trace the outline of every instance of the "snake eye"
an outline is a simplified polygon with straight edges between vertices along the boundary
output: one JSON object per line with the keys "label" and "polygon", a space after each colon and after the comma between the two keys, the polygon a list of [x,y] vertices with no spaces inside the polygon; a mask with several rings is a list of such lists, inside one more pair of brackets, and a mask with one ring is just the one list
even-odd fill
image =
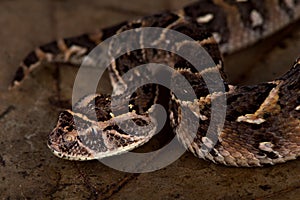
{"label": "snake eye", "polygon": [[75,139],[75,137],[71,135],[65,135],[64,138],[65,141],[70,142],[74,141]]}

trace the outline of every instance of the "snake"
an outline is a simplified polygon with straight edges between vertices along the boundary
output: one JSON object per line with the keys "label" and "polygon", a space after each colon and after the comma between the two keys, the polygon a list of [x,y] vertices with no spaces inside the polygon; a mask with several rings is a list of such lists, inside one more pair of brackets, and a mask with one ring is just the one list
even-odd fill
{"label": "snake", "polygon": [[[91,51],[104,40],[133,29],[140,35],[132,41],[139,43],[140,49],[128,52],[112,60],[107,69],[112,86],[119,84],[126,88],[132,88],[139,82],[137,74],[130,83],[123,81],[123,75],[140,65],[148,63],[161,63],[166,64],[175,71],[178,76],[183,76],[188,82],[195,94],[195,99],[179,99],[172,91],[156,84],[149,84],[139,87],[131,94],[124,92],[128,105],[124,105],[124,100],[118,97],[116,103],[112,103],[112,94],[88,94],[82,97],[75,105],[72,110],[64,110],[59,115],[58,122],[48,137],[48,146],[55,155],[63,159],[84,161],[109,157],[133,150],[145,144],[154,137],[157,124],[153,116],[155,109],[154,104],[165,104],[168,121],[172,132],[182,145],[197,157],[222,165],[240,167],[254,167],[272,165],[296,159],[300,154],[300,59],[298,58],[286,73],[273,81],[243,86],[229,84],[224,71],[222,56],[233,53],[259,42],[298,20],[300,16],[300,0],[198,0],[178,10],[164,12],[120,23],[113,26],[101,29],[96,32],[68,38],[60,39],[41,46],[29,53],[19,66],[10,87],[14,88],[18,86],[38,67],[46,63],[64,62],[79,66]],[[190,62],[172,52],[165,51],[161,49],[143,48],[141,28],[158,27],[179,32],[188,36],[208,52],[215,65],[199,72]],[[206,135],[212,119],[212,106],[214,101],[226,96],[226,111],[223,125],[221,129],[215,129],[216,141]],[[223,83],[224,91],[210,92],[203,77],[208,74],[219,74]],[[177,75],[171,74],[171,81],[180,93],[184,93],[185,89],[177,79]],[[163,32],[158,38],[153,38],[153,42],[161,41],[165,44],[173,39]],[[113,39],[110,44],[110,52],[118,51],[118,46]],[[171,43],[169,48],[179,48],[185,45],[184,40],[179,43]],[[197,123],[190,123],[190,119],[196,120]],[[195,135],[191,136],[192,129],[196,131]],[[188,52],[191,56],[196,52]]]}

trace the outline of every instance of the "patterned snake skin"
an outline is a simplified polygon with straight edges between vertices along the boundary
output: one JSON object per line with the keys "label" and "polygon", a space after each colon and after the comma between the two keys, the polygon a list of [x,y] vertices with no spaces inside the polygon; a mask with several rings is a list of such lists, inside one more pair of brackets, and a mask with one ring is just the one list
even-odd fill
{"label": "patterned snake skin", "polygon": [[[76,37],[63,39],[41,46],[27,56],[21,64],[17,71],[11,87],[19,85],[29,73],[43,62],[68,62],[72,64],[80,64],[85,56],[98,44],[117,33],[136,28],[147,27],[157,27],[166,28],[181,32],[197,41],[212,57],[216,65],[204,71],[196,71],[194,67],[175,54],[156,49],[145,49],[129,52],[114,60],[108,68],[109,76],[113,86],[119,81],[126,72],[138,65],[149,63],[164,63],[176,70],[188,80],[198,98],[191,100],[185,100],[177,99],[175,95],[162,87],[152,84],[141,87],[128,97],[130,103],[129,110],[125,112],[122,99],[115,105],[111,105],[111,95],[98,94],[88,95],[82,98],[72,110],[63,111],[60,115],[56,126],[49,136],[48,145],[54,154],[62,158],[73,160],[91,160],[119,154],[136,148],[149,141],[154,135],[156,123],[150,115],[153,111],[153,104],[162,103],[161,99],[167,99],[165,106],[168,110],[168,116],[172,129],[181,143],[197,157],[207,159],[224,165],[250,167],[280,163],[297,158],[300,154],[300,60],[298,59],[288,72],[281,77],[271,82],[248,86],[236,86],[227,84],[221,58],[221,54],[230,54],[255,43],[263,39],[297,20],[300,16],[300,0],[201,0],[174,12],[166,12],[123,23],[101,30],[97,33],[83,35]],[[212,117],[212,102],[225,95],[227,100],[225,121],[222,129],[217,131],[218,138],[214,145],[212,139],[206,136]],[[225,93],[216,92],[210,93],[204,81],[203,76],[208,73],[220,73],[224,81]],[[184,109],[188,111],[190,117],[199,121],[199,124],[190,124],[183,114]],[[198,130],[195,137],[190,137],[190,129],[181,129],[179,123]],[[176,82],[176,76],[172,81],[181,92],[185,90]],[[120,123],[127,126],[127,132],[123,131]],[[115,47],[110,51],[117,51],[118,46],[111,44]],[[112,114],[112,106],[117,113]],[[135,129],[129,129],[136,123]],[[193,111],[199,109],[199,114]],[[162,92],[165,96],[161,97]]]}

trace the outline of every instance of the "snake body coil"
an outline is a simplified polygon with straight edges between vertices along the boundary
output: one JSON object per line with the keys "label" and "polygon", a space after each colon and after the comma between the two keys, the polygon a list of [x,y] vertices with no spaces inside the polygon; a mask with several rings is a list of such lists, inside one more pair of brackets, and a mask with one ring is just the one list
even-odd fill
{"label": "snake body coil", "polygon": [[[281,77],[273,81],[249,86],[238,86],[227,84],[220,54],[228,54],[250,45],[270,35],[299,18],[300,12],[300,1],[269,0],[261,1],[250,0],[246,1],[220,0],[201,0],[175,12],[166,12],[123,23],[101,30],[97,33],[59,40],[40,47],[29,54],[21,64],[12,83],[12,87],[19,84],[34,68],[44,62],[69,62],[73,64],[81,63],[83,58],[87,54],[102,41],[118,33],[137,28],[148,27],[158,27],[170,29],[180,32],[194,39],[210,54],[216,65],[204,71],[198,71],[180,57],[172,53],[156,49],[142,49],[127,53],[114,60],[107,70],[113,86],[122,79],[123,75],[136,66],[148,63],[165,63],[187,79],[198,97],[193,100],[180,100],[171,92],[167,95],[169,99],[169,117],[171,125],[178,138],[194,155],[224,165],[249,167],[280,163],[297,158],[300,154],[300,60],[296,61],[289,71]],[[153,84],[149,84],[138,89],[129,97],[130,109],[126,112],[122,112],[126,109],[120,105],[113,108],[118,111],[118,115],[112,113],[111,96],[102,94],[85,96],[78,102],[73,111],[68,110],[61,112],[57,125],[49,136],[48,146],[58,156],[66,159],[77,160],[90,160],[119,154],[133,149],[149,141],[154,134],[155,124],[150,115],[153,104],[159,103],[161,92],[163,88]],[[224,126],[220,131],[216,142],[212,147],[212,139],[205,136],[210,124],[212,102],[226,94],[227,108]],[[203,76],[208,73],[220,73],[224,81],[225,93],[210,93],[204,81]],[[196,126],[197,133],[194,138],[189,136],[189,130],[177,128],[180,123],[190,126]],[[200,124],[190,124],[182,115],[182,109],[187,109],[192,118],[197,118]],[[181,91],[185,90],[174,78],[173,82]],[[129,131],[124,133],[119,123],[126,125]],[[118,46],[113,43],[111,51],[118,51]],[[140,125],[135,129],[129,129],[134,123]],[[143,34],[134,41],[142,41]],[[193,112],[194,108],[199,109],[198,115]],[[169,39],[162,36],[156,41]],[[128,89],[132,86],[124,84]],[[95,118],[92,113],[97,113]],[[76,126],[74,121],[80,125]]]}

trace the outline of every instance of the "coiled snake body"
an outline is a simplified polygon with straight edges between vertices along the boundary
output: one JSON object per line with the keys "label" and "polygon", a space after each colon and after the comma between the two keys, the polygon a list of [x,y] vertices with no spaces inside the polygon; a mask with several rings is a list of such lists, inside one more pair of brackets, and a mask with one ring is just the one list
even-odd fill
{"label": "coiled snake body", "polygon": [[[217,65],[206,70],[198,72],[190,64],[172,53],[154,49],[144,49],[130,52],[114,60],[108,69],[110,78],[113,85],[122,79],[122,75],[136,66],[147,63],[166,63],[187,79],[195,92],[197,98],[193,100],[179,100],[171,92],[169,97],[169,116],[171,124],[179,140],[196,156],[221,164],[233,166],[259,166],[280,163],[297,158],[300,154],[300,60],[298,59],[289,71],[281,77],[271,82],[248,86],[236,86],[227,84],[222,64],[220,53],[225,54],[234,52],[268,36],[299,18],[300,14],[300,1],[279,0],[275,1],[271,0],[262,1],[254,0],[239,1],[229,0],[201,0],[175,12],[166,12],[123,23],[104,29],[94,34],[87,34],[77,37],[64,39],[41,46],[27,56],[21,64],[12,83],[12,87],[19,84],[34,68],[44,62],[69,62],[77,65],[97,44],[117,33],[136,28],[147,27],[157,27],[166,28],[181,32],[194,39],[206,49]],[[147,142],[153,135],[154,124],[150,115],[153,104],[159,102],[160,93],[163,89],[153,84],[138,88],[129,98],[130,106],[129,112],[124,112],[124,107],[111,104],[111,95],[96,94],[83,97],[76,105],[73,111],[68,110],[61,113],[57,125],[49,136],[48,146],[58,156],[66,159],[77,160],[90,160],[118,154],[135,148]],[[203,79],[204,73],[220,73],[223,78],[226,92],[220,95],[226,95],[227,103],[227,108],[224,126],[219,132],[216,144],[210,148],[211,139],[205,136],[211,117],[211,105],[214,100],[220,98],[218,93],[210,93]],[[183,102],[191,116],[198,118],[199,124],[194,125],[198,131],[194,138],[189,136],[189,130],[179,130],[178,123],[189,124],[182,116],[182,108],[178,105]],[[126,124],[130,127],[130,123],[134,122],[139,125],[137,129],[132,129],[128,132],[124,132],[116,121]],[[112,114],[111,106],[116,106],[117,114]],[[193,108],[199,109],[200,114],[194,114]],[[86,124],[79,127],[75,126],[74,118],[78,124]],[[174,84],[183,91],[179,83]],[[97,117],[92,117],[95,112]]]}

